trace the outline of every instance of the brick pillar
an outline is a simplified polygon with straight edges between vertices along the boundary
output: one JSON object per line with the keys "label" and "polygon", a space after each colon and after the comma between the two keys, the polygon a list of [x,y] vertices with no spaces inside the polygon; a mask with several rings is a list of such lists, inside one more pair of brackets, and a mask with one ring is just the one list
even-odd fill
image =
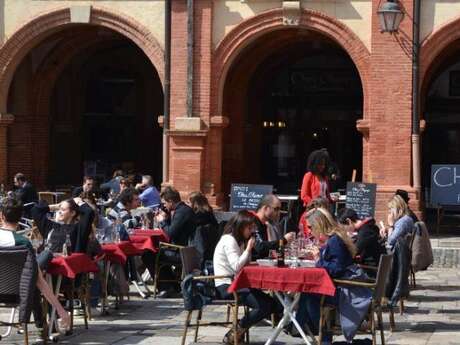
{"label": "brick pillar", "polygon": [[[365,163],[368,170],[365,175],[368,180],[378,184],[377,209],[377,219],[384,219],[387,211],[386,203],[397,188],[405,189],[412,193],[415,191],[411,188],[411,89],[412,67],[412,0],[399,0],[406,13],[405,17],[401,23],[398,34],[381,33],[377,13],[380,0],[372,0],[372,28],[370,88],[371,95],[370,103],[369,140],[367,149],[368,157]],[[412,194],[411,199],[416,196]]]}
{"label": "brick pillar", "polygon": [[0,115],[0,183],[7,184],[9,180],[8,171],[8,126],[14,122],[14,116],[9,114]]}

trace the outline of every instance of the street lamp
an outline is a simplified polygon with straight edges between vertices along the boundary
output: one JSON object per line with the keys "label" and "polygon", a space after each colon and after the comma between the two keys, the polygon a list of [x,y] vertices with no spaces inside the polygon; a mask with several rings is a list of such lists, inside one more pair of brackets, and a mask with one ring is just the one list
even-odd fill
{"label": "street lamp", "polygon": [[381,32],[387,32],[392,33],[398,31],[399,26],[404,16],[404,15],[398,2],[398,0],[386,0],[380,7],[377,13],[379,17],[381,29]]}

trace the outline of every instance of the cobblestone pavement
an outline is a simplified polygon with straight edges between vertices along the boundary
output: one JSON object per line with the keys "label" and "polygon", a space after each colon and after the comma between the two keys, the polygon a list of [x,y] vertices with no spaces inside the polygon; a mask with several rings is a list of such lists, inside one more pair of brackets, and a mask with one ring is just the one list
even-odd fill
{"label": "cobblestone pavement", "polygon": [[[386,330],[387,345],[460,344],[460,272],[456,269],[431,269],[425,272],[417,273],[417,288],[411,292],[411,296],[406,303],[406,311],[404,315],[396,315],[396,331],[391,334]],[[61,336],[58,343],[65,344],[83,344],[87,345],[114,344],[144,345],[148,344],[165,345],[177,345],[181,343],[182,330],[185,315],[182,309],[182,301],[178,299],[154,299],[143,300],[135,297],[120,306],[118,310],[112,309],[109,316],[95,316],[89,326],[89,330],[84,330],[82,318],[77,317],[74,334],[67,336]],[[203,344],[219,343],[225,333],[225,329],[218,327],[204,327],[200,329],[199,342]],[[251,344],[263,344],[272,330],[269,325],[263,324],[251,329]],[[204,314],[204,319],[216,320],[225,318],[225,309],[221,307],[208,307]],[[299,339],[282,334],[278,339],[277,344],[302,344]],[[22,344],[22,336],[16,335],[3,339],[0,344]],[[384,315],[385,327],[388,331],[388,314]],[[189,332],[187,343],[193,341],[193,333]],[[32,328],[31,339],[36,339],[36,331]],[[6,313],[2,312],[2,318],[6,318]]]}

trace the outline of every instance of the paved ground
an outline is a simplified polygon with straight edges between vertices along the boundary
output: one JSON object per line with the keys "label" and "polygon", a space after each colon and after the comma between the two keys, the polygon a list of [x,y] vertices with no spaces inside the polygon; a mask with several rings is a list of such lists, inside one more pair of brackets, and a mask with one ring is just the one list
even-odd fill
{"label": "paved ground", "polygon": [[[440,269],[436,268],[417,274],[418,289],[412,291],[410,299],[406,303],[406,315],[396,316],[397,330],[392,334],[387,330],[386,334],[387,344],[394,345],[419,345],[460,344],[460,272],[456,269]],[[138,298],[133,298],[116,310],[112,310],[109,316],[98,316],[91,321],[89,330],[84,330],[82,319],[77,318],[75,331],[73,335],[60,337],[60,343],[67,344],[97,345],[101,344],[132,345],[138,344],[175,345],[180,344],[184,317],[181,300],[177,299],[155,300],[142,300]],[[225,331],[222,327],[205,327],[200,329],[199,344],[220,343]],[[267,325],[261,325],[254,328],[251,333],[251,344],[263,344],[272,329]],[[205,319],[224,319],[225,310],[220,307],[209,307],[204,314]],[[277,344],[302,344],[299,340],[282,334]],[[0,341],[0,344],[22,344],[21,336],[15,335]],[[388,329],[388,314],[383,316]],[[192,342],[192,335],[190,331],[187,343]],[[36,338],[35,334],[32,330],[32,339]]]}

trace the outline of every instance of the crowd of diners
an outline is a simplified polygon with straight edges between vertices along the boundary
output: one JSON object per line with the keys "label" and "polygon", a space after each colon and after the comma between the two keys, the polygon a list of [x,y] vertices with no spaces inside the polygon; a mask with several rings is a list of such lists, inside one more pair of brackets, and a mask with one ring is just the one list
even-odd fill
{"label": "crowd of diners", "polygon": [[[139,183],[135,184],[121,171],[116,170],[111,180],[98,186],[95,179],[87,176],[83,180],[82,186],[73,190],[72,197],[54,205],[39,201],[35,189],[22,173],[14,176],[15,189],[2,199],[0,213],[0,246],[31,245],[29,239],[15,233],[18,228],[18,223],[23,216],[33,218],[35,225],[33,235],[44,239],[36,255],[40,270],[37,288],[56,308],[64,326],[68,325],[68,315],[53,295],[42,275],[53,256],[61,252],[70,237],[72,252],[97,256],[101,250],[100,242],[109,235],[115,223],[124,225],[126,229],[143,228],[162,228],[173,245],[189,246],[198,227],[210,227],[220,234],[217,238],[202,240],[213,243],[211,252],[206,259],[212,262],[214,274],[220,276],[236,276],[241,269],[257,259],[268,258],[272,250],[277,250],[281,240],[287,246],[300,232],[314,243],[311,254],[317,266],[324,268],[332,278],[349,277],[350,273],[371,278],[376,275],[373,270],[363,271],[358,264],[377,267],[381,255],[391,251],[397,241],[412,232],[417,218],[408,205],[409,197],[407,192],[399,189],[388,203],[388,216],[384,224],[372,218],[361,219],[355,209],[341,208],[336,216],[331,212],[335,198],[330,196],[329,156],[326,150],[318,150],[309,155],[307,171],[301,183],[300,207],[290,209],[285,216],[281,218],[281,202],[276,195],[270,194],[263,197],[255,211],[243,210],[236,213],[224,224],[218,224],[212,208],[204,194],[198,191],[190,194],[186,202],[182,201],[180,193],[172,186],[164,187],[160,192],[156,189],[150,176],[144,175]],[[282,306],[265,291],[254,289],[245,289],[238,292],[241,304],[248,306],[250,310],[239,322],[237,337],[243,341],[243,336],[247,329],[273,314],[277,320],[283,311]],[[181,263],[178,252],[165,249],[156,254],[147,251],[139,258],[130,257],[125,267],[120,267],[114,276],[113,286],[124,292],[129,281],[137,281],[145,268],[154,277],[156,255],[172,263]],[[314,334],[318,334],[320,295],[303,294],[295,317],[302,326],[308,326]],[[163,298],[180,293],[179,283],[160,283],[158,296]],[[215,286],[219,297],[224,299],[233,297],[226,291],[233,280],[228,278],[215,280]],[[168,280],[179,273],[172,267],[161,271],[161,280]],[[146,217],[133,216],[133,210],[143,206],[147,209]],[[230,344],[234,342],[233,328],[225,335],[223,342]],[[295,328],[287,324],[285,332],[294,336],[299,336]],[[331,343],[332,337],[327,334],[323,337],[323,344]],[[337,296],[328,298],[328,303],[337,304]],[[41,321],[38,317],[36,323],[39,328]]]}

